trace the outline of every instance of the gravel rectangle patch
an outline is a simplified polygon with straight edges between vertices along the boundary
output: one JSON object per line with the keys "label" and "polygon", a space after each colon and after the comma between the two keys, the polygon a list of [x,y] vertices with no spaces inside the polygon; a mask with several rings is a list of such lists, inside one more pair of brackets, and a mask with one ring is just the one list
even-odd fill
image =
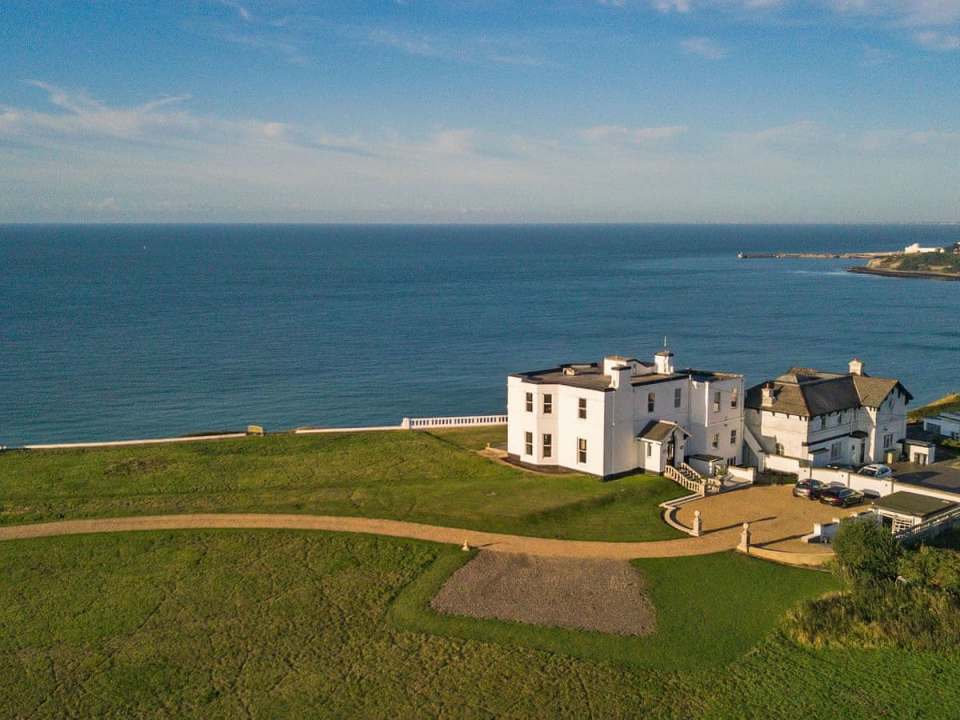
{"label": "gravel rectangle patch", "polygon": [[643,579],[639,572],[627,562],[618,560],[547,557],[488,551],[480,551],[477,556],[450,577],[430,603],[432,608],[442,613],[488,619],[492,618],[544,626],[596,631],[620,635],[645,635],[653,632],[655,625],[655,610],[643,590]]}

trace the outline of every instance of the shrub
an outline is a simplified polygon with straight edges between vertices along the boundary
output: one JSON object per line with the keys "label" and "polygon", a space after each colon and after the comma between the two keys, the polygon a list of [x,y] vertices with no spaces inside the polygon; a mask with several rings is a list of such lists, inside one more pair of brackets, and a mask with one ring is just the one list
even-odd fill
{"label": "shrub", "polygon": [[948,593],[960,599],[960,553],[954,551],[924,546],[916,551],[904,554],[899,563],[899,574],[910,584],[918,585]]}
{"label": "shrub", "polygon": [[866,521],[842,523],[833,541],[833,545],[841,577],[857,586],[867,584],[880,583],[895,580],[897,576],[900,547],[890,531],[881,525]]}

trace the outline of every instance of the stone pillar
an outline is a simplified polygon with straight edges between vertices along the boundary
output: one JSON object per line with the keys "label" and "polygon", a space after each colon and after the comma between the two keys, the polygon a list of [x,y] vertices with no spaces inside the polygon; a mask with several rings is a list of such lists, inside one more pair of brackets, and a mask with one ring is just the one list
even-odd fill
{"label": "stone pillar", "polygon": [[751,533],[748,521],[744,522],[742,528],[740,542],[738,549],[749,554],[749,550],[751,542]]}
{"label": "stone pillar", "polygon": [[467,540],[465,539],[461,547],[461,551],[468,552],[472,549],[471,548]]}
{"label": "stone pillar", "polygon": [[693,536],[698,537],[702,536],[702,522],[701,513],[698,509],[694,514],[693,529]]}

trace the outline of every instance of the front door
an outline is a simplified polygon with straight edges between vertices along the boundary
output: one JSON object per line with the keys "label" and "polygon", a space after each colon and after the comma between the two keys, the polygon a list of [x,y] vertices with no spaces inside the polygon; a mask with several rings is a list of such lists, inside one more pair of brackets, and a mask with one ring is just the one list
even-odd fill
{"label": "front door", "polygon": [[863,466],[865,457],[865,442],[861,441],[859,452],[859,460],[858,464]]}
{"label": "front door", "polygon": [[675,466],[675,461],[676,447],[675,438],[672,434],[666,446],[667,454],[666,461],[668,465]]}

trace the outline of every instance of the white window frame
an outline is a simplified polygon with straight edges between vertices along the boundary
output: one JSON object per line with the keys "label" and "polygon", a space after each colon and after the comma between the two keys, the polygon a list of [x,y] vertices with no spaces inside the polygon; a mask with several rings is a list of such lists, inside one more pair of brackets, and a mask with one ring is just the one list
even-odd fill
{"label": "white window frame", "polygon": [[552,434],[548,433],[544,433],[542,436],[542,453],[544,458],[552,458]]}
{"label": "white window frame", "polygon": [[552,414],[553,401],[553,397],[552,393],[545,393],[543,396],[543,414]]}
{"label": "white window frame", "polygon": [[525,411],[529,413],[533,412],[534,401],[533,392],[526,392],[525,397]]}
{"label": "white window frame", "polygon": [[674,389],[674,408],[680,408],[682,405],[682,387],[678,387]]}
{"label": "white window frame", "polygon": [[578,397],[578,419],[587,419],[587,399],[584,397]]}
{"label": "white window frame", "polygon": [[525,432],[524,449],[525,450],[524,454],[528,456],[533,456],[534,452],[533,445],[533,432]]}
{"label": "white window frame", "polygon": [[587,439],[583,438],[577,438],[577,462],[580,464],[586,464],[588,460],[587,449]]}

